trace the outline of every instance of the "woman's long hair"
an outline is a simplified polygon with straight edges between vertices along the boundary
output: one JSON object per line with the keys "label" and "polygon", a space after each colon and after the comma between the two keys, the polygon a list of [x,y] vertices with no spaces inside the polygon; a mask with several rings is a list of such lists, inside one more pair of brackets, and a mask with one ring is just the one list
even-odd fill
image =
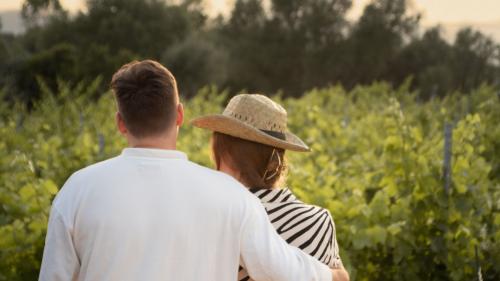
{"label": "woman's long hair", "polygon": [[220,167],[221,159],[235,171],[239,173],[239,181],[246,186],[250,188],[275,188],[282,184],[286,179],[286,174],[287,168],[285,158],[285,150],[267,145],[246,140],[224,134],[218,132],[214,132],[212,138],[212,145],[213,159],[219,171]]}

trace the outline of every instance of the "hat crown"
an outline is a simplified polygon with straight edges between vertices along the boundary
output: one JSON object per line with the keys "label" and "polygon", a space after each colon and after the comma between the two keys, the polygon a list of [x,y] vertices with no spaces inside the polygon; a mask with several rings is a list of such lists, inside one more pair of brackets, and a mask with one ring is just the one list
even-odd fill
{"label": "hat crown", "polygon": [[230,100],[223,113],[223,115],[232,117],[261,130],[278,132],[283,133],[287,130],[287,113],[284,108],[267,97],[259,94],[241,94],[235,96]]}

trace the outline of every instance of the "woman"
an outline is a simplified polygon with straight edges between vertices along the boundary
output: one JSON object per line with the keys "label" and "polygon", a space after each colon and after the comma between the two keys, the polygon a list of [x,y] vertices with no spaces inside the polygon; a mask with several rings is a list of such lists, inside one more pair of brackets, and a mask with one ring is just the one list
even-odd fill
{"label": "woman", "polygon": [[[213,154],[217,169],[230,175],[238,180],[260,199],[268,214],[271,222],[279,234],[290,244],[299,248],[332,268],[337,268],[338,277],[334,280],[349,280],[348,275],[343,266],[340,258],[333,219],[328,211],[322,208],[304,203],[297,199],[289,189],[283,187],[286,171],[285,150],[305,152],[310,150],[298,137],[287,131],[287,113],[282,107],[263,95],[251,95],[244,94],[233,97],[222,114],[205,116],[192,120],[195,126],[213,131],[212,144]],[[250,278],[243,266],[239,268],[239,280],[249,280]]]}

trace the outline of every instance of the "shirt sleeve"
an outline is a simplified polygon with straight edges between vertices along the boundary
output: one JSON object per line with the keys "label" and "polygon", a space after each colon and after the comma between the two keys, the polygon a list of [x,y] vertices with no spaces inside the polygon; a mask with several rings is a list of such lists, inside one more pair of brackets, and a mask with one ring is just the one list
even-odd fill
{"label": "shirt sleeve", "polygon": [[74,246],[70,230],[65,223],[63,217],[53,205],[50,215],[44,250],[40,274],[39,277],[39,281],[64,281],[77,280],[80,267],[80,263]]}
{"label": "shirt sleeve", "polygon": [[330,239],[329,245],[330,249],[330,255],[329,259],[328,264],[331,268],[337,269],[342,267],[343,266],[342,261],[340,257],[339,251],[339,247],[337,242],[336,233],[336,229],[335,224],[332,217],[330,213],[329,212],[329,216],[332,229],[332,235]]}
{"label": "shirt sleeve", "polygon": [[252,201],[250,208],[250,213],[244,223],[242,231],[241,248],[241,258],[243,263],[251,278],[255,280],[264,281],[270,280],[283,281],[332,281],[332,272],[327,266],[314,258],[304,253],[297,248],[289,245],[277,234],[270,222],[263,206],[258,202]]}

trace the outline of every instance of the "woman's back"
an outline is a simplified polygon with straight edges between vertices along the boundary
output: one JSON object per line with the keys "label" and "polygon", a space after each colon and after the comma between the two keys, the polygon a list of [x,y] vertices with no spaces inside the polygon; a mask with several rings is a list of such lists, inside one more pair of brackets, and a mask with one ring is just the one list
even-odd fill
{"label": "woman's back", "polygon": [[[265,96],[258,94],[240,94],[231,99],[222,114],[213,114],[197,118],[191,122],[196,126],[213,131],[212,144],[213,158],[217,169],[234,177],[244,185],[248,187],[259,187],[264,189],[252,191],[256,196],[260,198],[277,233],[290,244],[295,246],[333,268],[340,270],[333,270],[336,280],[348,280],[348,274],[341,264],[335,234],[335,226],[329,212],[322,208],[306,204],[296,199],[289,189],[275,189],[286,179],[287,163],[285,156],[285,150],[301,152],[307,152],[311,149],[296,135],[287,130],[287,112],[283,107]],[[239,280],[250,280],[247,272],[240,265]]]}
{"label": "woman's back", "polygon": [[[306,204],[297,199],[289,189],[250,189],[255,196],[259,197],[262,203],[265,208],[271,222],[281,237],[290,244],[299,248],[332,268],[337,268],[341,266],[341,260],[339,254],[338,245],[336,239],[335,225],[327,209],[311,205]],[[244,268],[240,266],[238,280],[250,280],[249,276]]]}

